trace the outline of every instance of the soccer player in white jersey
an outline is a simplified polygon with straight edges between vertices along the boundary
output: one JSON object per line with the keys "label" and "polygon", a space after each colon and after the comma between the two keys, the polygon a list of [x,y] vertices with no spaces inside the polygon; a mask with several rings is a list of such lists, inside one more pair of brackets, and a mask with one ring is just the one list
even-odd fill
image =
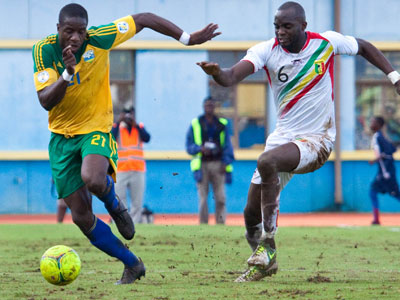
{"label": "soccer player in white jersey", "polygon": [[385,73],[392,82],[400,95],[400,75],[379,50],[367,41],[331,31],[320,34],[306,31],[307,24],[303,7],[295,2],[286,2],[279,7],[274,18],[275,37],[265,42],[260,43],[249,49],[246,56],[231,68],[222,68],[215,62],[199,62],[198,65],[218,83],[223,86],[230,86],[236,84],[251,74],[261,69],[265,70],[274,95],[277,114],[276,129],[267,138],[265,149],[258,159],[257,167],[250,184],[247,203],[244,213],[247,240],[254,252],[247,261],[249,268],[236,281],[256,281],[276,273],[278,268],[276,257],[276,246],[274,238],[276,231],[280,192],[294,174],[301,174],[315,171],[325,163],[333,149],[336,131],[335,126],[333,96],[333,80],[334,56],[343,54],[350,55],[360,55]]}

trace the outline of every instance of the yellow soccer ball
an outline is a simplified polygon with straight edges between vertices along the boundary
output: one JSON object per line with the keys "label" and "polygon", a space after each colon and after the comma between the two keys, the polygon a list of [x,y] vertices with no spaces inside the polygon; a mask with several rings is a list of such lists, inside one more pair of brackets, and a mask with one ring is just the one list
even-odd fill
{"label": "yellow soccer ball", "polygon": [[65,285],[69,284],[75,280],[78,276],[80,272],[81,268],[81,262],[79,256],[76,251],[71,248],[67,246],[62,245],[58,245],[52,247],[45,251],[40,261],[40,270],[43,277],[50,283],[56,285]]}

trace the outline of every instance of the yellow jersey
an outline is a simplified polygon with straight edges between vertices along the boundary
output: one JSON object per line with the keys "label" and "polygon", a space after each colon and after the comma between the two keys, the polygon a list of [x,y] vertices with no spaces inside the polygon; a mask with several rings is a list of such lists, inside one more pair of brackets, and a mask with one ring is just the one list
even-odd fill
{"label": "yellow jersey", "polygon": [[[118,45],[134,36],[136,32],[136,26],[132,16],[127,16],[109,24],[96,27],[90,27],[87,32],[87,37],[79,50],[75,54],[76,62],[75,73],[68,86],[64,98],[54,107],[49,112],[49,131],[70,137],[95,131],[110,132],[113,122],[113,115],[109,76],[109,51]],[[63,72],[65,67],[62,57],[62,50],[59,43],[58,33],[49,36],[38,42],[33,46],[34,74],[35,89],[39,91],[56,82]]]}

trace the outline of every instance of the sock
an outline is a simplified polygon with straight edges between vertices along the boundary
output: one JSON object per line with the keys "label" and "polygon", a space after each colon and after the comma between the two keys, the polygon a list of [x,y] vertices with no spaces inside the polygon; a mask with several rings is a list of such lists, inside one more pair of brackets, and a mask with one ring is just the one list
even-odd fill
{"label": "sock", "polygon": [[370,190],[370,196],[372,204],[373,210],[373,214],[374,222],[375,222],[379,223],[379,206],[378,201],[377,192],[373,190]]}
{"label": "sock", "polygon": [[114,182],[111,176],[107,174],[106,178],[107,182],[107,186],[103,195],[97,197],[104,203],[104,204],[107,210],[114,210],[118,205],[118,201],[115,194],[114,183]]}
{"label": "sock", "polygon": [[124,245],[112,232],[109,226],[95,216],[95,221],[93,226],[90,232],[86,235],[94,246],[111,256],[119,259],[126,265],[130,267],[137,265],[139,262],[138,258],[128,249]]}

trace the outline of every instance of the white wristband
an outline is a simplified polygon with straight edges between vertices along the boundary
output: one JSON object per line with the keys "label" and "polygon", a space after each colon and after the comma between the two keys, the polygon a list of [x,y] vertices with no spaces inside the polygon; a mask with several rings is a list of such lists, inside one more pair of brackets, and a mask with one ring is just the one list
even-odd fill
{"label": "white wristband", "polygon": [[69,80],[70,82],[73,76],[73,73],[71,76],[68,72],[66,68],[62,74],[62,76],[64,80],[69,82]]}
{"label": "white wristband", "polygon": [[392,82],[393,85],[398,81],[400,80],[400,75],[397,71],[393,71],[391,72],[387,75],[388,79]]}
{"label": "white wristband", "polygon": [[190,36],[189,34],[184,31],[183,32],[179,40],[179,42],[180,42],[185,45],[188,45],[189,44]]}

